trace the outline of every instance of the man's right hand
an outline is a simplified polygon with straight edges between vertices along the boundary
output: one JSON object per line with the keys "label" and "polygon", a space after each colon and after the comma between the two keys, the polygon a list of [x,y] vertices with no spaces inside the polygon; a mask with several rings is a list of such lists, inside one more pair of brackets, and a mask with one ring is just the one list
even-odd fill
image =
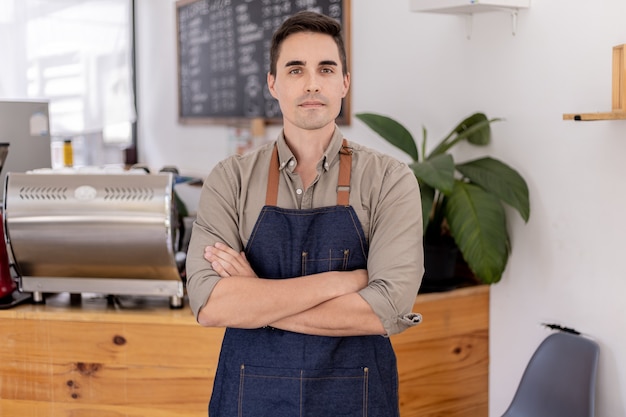
{"label": "man's right hand", "polygon": [[211,263],[212,268],[223,278],[234,276],[257,278],[257,276],[247,260],[244,252],[238,252],[227,245],[219,242],[214,245],[205,247],[204,258]]}

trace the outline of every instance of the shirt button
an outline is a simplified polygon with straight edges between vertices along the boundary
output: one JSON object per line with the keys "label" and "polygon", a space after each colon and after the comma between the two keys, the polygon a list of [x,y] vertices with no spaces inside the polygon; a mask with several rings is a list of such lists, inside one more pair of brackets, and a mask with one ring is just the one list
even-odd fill
{"label": "shirt button", "polygon": [[296,164],[295,163],[292,159],[289,163],[289,166],[292,167]]}
{"label": "shirt button", "polygon": [[328,170],[329,168],[329,164],[327,161],[324,165],[325,169]]}
{"label": "shirt button", "polygon": [[303,190],[299,188],[297,190],[296,188],[296,192],[299,196],[300,195],[303,193]]}

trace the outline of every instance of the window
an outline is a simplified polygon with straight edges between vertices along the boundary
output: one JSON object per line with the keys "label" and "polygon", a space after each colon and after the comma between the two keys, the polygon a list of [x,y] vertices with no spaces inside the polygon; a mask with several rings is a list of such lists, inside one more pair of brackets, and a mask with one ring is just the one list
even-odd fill
{"label": "window", "polygon": [[[119,155],[124,148],[134,145],[133,126],[135,119],[133,68],[133,25],[132,0],[1,0],[0,5],[0,55],[3,63],[0,67],[0,99],[43,98],[49,100],[50,130],[53,138],[75,138],[86,147],[98,142],[101,147],[117,149]],[[84,160],[83,165],[94,161]]]}

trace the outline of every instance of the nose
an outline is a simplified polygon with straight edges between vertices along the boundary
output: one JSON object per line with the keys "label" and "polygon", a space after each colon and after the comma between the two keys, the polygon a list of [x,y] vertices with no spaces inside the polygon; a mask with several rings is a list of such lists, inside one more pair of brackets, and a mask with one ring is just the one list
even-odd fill
{"label": "nose", "polygon": [[307,78],[306,87],[306,92],[309,93],[316,93],[320,91],[320,86],[316,74],[312,74]]}

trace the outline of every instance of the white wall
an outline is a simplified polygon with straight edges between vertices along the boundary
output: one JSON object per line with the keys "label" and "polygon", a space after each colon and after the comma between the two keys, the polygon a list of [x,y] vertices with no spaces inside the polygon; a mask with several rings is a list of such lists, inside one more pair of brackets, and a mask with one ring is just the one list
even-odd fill
{"label": "white wall", "polygon": [[[478,110],[507,120],[493,126],[494,142],[488,152],[516,167],[528,181],[531,195],[531,220],[525,225],[513,211],[510,217],[513,252],[502,281],[492,287],[491,312],[490,416],[498,416],[506,409],[528,359],[540,341],[550,333],[540,323],[553,322],[573,327],[596,339],[601,345],[597,406],[598,416],[626,416],[626,302],[626,276],[624,269],[626,214],[626,121],[575,122],[562,120],[562,113],[608,111],[611,107],[611,47],[626,42],[626,3],[622,0],[533,0],[531,8],[520,12],[516,37],[511,35],[511,19],[505,12],[475,15],[471,40],[466,39],[465,21],[462,17],[409,12],[409,0],[352,0],[352,111],[372,111],[394,116],[418,136],[425,124],[433,141],[446,133],[458,120]],[[205,176],[214,164],[227,155],[227,129],[218,127],[190,127],[177,124],[175,13],[174,0],[138,0],[139,160],[157,168],[167,164],[178,165],[183,173]],[[343,129],[347,137],[402,157],[354,118],[352,126]]]}

